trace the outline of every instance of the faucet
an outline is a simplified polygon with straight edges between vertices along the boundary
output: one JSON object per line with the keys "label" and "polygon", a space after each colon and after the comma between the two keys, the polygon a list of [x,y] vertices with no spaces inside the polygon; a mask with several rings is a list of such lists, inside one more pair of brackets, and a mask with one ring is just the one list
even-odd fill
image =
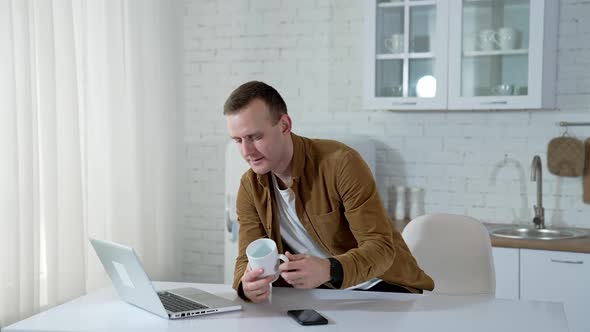
{"label": "faucet", "polygon": [[537,185],[537,190],[536,195],[537,203],[534,207],[534,216],[533,221],[535,228],[540,229],[545,229],[544,218],[544,209],[542,203],[542,167],[541,158],[537,155],[535,155],[532,161],[531,168],[531,181],[536,181]]}

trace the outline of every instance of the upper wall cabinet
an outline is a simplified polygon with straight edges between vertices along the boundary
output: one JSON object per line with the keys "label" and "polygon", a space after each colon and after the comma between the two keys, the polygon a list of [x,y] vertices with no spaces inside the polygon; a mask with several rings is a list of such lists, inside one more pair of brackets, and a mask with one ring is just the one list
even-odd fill
{"label": "upper wall cabinet", "polygon": [[366,41],[365,89],[364,96],[365,107],[371,109],[438,109],[445,108],[447,100],[447,57],[448,5],[446,1],[399,1],[367,1],[367,17],[366,28],[368,37]]}
{"label": "upper wall cabinet", "polygon": [[555,100],[557,25],[559,0],[456,0],[450,2],[454,19],[450,19],[449,50],[449,109],[518,109],[551,108],[555,107]]}
{"label": "upper wall cabinet", "polygon": [[371,109],[458,109],[530,109],[555,107],[556,54],[559,1],[550,0],[387,0],[376,0],[367,5],[367,53],[365,81],[365,107]]}

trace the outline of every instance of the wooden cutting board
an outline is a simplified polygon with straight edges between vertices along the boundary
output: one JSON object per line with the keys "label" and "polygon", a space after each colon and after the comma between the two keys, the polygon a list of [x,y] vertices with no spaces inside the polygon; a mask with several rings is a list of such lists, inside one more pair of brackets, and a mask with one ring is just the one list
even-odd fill
{"label": "wooden cutting board", "polygon": [[585,142],[585,164],[583,176],[583,199],[584,203],[589,204],[590,204],[590,138],[588,138]]}

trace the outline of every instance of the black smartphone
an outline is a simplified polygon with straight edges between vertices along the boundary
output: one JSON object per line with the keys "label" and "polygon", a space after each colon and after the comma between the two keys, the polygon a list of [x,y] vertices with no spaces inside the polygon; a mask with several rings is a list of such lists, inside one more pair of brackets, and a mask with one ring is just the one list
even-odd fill
{"label": "black smartphone", "polygon": [[294,319],[301,325],[323,325],[328,324],[328,320],[317,312],[317,311],[309,309],[305,309],[303,310],[287,310],[287,314]]}

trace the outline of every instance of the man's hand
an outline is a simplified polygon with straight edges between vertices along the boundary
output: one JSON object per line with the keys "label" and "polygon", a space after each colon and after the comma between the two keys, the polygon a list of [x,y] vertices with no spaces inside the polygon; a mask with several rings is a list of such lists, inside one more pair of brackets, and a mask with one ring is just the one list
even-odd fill
{"label": "man's hand", "polygon": [[331,280],[330,271],[330,264],[329,260],[305,254],[298,254],[294,255],[286,251],[286,255],[290,261],[279,265],[279,270],[283,279],[294,287],[302,289],[310,289],[315,288]]}
{"label": "man's hand", "polygon": [[260,303],[268,300],[270,291],[270,285],[273,279],[274,279],[274,275],[271,275],[265,278],[259,278],[263,273],[263,269],[251,270],[250,266],[248,265],[241,279],[244,295],[254,303]]}

